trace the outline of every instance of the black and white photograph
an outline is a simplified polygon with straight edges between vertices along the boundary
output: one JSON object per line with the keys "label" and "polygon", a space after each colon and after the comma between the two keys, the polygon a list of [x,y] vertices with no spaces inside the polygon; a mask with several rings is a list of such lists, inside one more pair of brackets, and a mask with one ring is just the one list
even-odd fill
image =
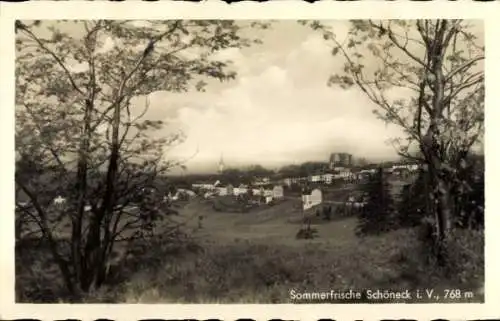
{"label": "black and white photograph", "polygon": [[283,304],[287,305],[485,303],[485,64],[485,20],[479,19],[376,19],[366,19],[42,19],[12,19],[15,48],[14,167],[12,187],[15,200],[13,225],[16,304]]}

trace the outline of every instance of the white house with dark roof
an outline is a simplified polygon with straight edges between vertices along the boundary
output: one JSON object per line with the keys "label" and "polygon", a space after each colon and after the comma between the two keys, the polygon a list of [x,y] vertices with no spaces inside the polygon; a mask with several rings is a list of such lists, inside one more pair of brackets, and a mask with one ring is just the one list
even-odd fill
{"label": "white house with dark roof", "polygon": [[273,188],[272,192],[273,194],[273,198],[278,199],[283,199],[284,197],[284,190],[282,186],[277,185]]}
{"label": "white house with dark roof", "polygon": [[302,202],[303,210],[307,210],[322,203],[322,193],[320,189],[315,189],[311,190],[307,189],[304,189],[302,195]]}

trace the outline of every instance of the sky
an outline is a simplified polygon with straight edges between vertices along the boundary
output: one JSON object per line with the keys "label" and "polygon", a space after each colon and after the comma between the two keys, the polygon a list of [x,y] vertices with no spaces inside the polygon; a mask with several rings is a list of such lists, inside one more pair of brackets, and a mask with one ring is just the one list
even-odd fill
{"label": "sky", "polygon": [[[377,119],[373,112],[376,107],[357,87],[348,90],[326,86],[330,75],[342,71],[344,60],[331,56],[331,47],[323,40],[322,35],[294,21],[281,20],[273,24],[272,28],[265,30],[251,30],[251,36],[262,39],[262,44],[246,48],[231,48],[217,53],[217,58],[232,61],[231,69],[238,73],[235,80],[222,84],[211,82],[204,92],[175,93],[159,91],[150,95],[150,106],[146,118],[163,120],[168,126],[156,135],[167,135],[173,131],[181,130],[186,138],[184,142],[168,151],[167,158],[186,159],[187,172],[216,172],[221,155],[227,168],[258,164],[271,168],[310,161],[328,161],[331,152],[345,152],[374,161],[396,159],[396,153],[393,146],[387,143],[389,139],[402,136],[401,129]],[[329,22],[340,40],[345,36],[349,26],[349,21],[338,20]],[[405,90],[391,92],[396,97],[405,98]]]}
{"label": "sky", "polygon": [[[356,157],[363,157],[371,159],[395,158],[394,148],[386,143],[388,139],[401,134],[398,128],[387,126],[373,115],[374,106],[358,89],[346,90],[327,87],[328,76],[343,66],[344,62],[331,56],[331,50],[322,39],[321,34],[315,33],[294,21],[276,23],[270,30],[259,31],[263,44],[245,49],[232,48],[218,54],[220,58],[232,60],[238,77],[225,86],[208,87],[205,93],[192,93],[174,94],[166,92],[156,92],[150,98],[151,116],[163,119],[173,126],[180,128],[186,135],[185,142],[169,152],[171,156],[189,158],[188,171],[214,171],[222,154],[226,167],[257,164],[269,167],[312,161],[327,161],[331,152],[350,152]],[[347,22],[336,22],[337,33],[346,33]]]}

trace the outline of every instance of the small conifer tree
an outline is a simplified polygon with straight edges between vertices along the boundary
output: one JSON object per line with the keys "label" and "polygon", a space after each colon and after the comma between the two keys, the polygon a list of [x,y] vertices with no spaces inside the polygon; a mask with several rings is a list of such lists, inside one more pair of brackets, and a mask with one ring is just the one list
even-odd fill
{"label": "small conifer tree", "polygon": [[379,168],[378,172],[372,176],[370,178],[365,186],[365,191],[368,197],[368,201],[358,215],[358,224],[356,234],[359,236],[371,234],[379,234],[393,229],[395,224],[395,215],[393,199],[392,199],[389,186],[384,176],[383,169]]}
{"label": "small conifer tree", "polygon": [[424,172],[420,171],[415,181],[404,186],[400,196],[398,207],[397,219],[399,227],[412,227],[420,225],[422,219],[429,214],[426,211],[426,190]]}

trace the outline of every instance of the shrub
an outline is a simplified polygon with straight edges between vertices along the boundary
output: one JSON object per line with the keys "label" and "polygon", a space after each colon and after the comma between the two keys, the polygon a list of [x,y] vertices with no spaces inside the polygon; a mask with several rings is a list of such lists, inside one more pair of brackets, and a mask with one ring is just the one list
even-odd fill
{"label": "shrub", "polygon": [[412,252],[409,256],[408,266],[412,266],[420,271],[426,271],[430,278],[447,280],[448,283],[457,287],[476,289],[482,286],[484,282],[484,269],[485,265],[484,256],[484,231],[480,230],[456,228],[452,230],[448,239],[445,245],[446,255],[446,265],[439,264],[435,248],[434,237],[434,225],[429,221],[425,220],[423,224],[417,229],[418,233],[416,237],[417,250]]}
{"label": "shrub", "polygon": [[461,172],[458,178],[459,182],[452,192],[452,194],[455,198],[455,207],[456,217],[455,224],[460,227],[479,229],[484,229],[484,208],[485,204],[484,191],[484,164],[477,161],[471,164]]}
{"label": "shrub", "polygon": [[310,218],[306,218],[304,221],[304,222],[306,225],[307,226],[303,227],[297,232],[296,237],[298,239],[312,239],[316,237],[318,232],[317,229],[313,228],[311,228],[311,220]]}
{"label": "shrub", "polygon": [[317,237],[318,230],[316,228],[304,227],[306,228],[302,228],[297,232],[296,237],[298,239],[313,239]]}

